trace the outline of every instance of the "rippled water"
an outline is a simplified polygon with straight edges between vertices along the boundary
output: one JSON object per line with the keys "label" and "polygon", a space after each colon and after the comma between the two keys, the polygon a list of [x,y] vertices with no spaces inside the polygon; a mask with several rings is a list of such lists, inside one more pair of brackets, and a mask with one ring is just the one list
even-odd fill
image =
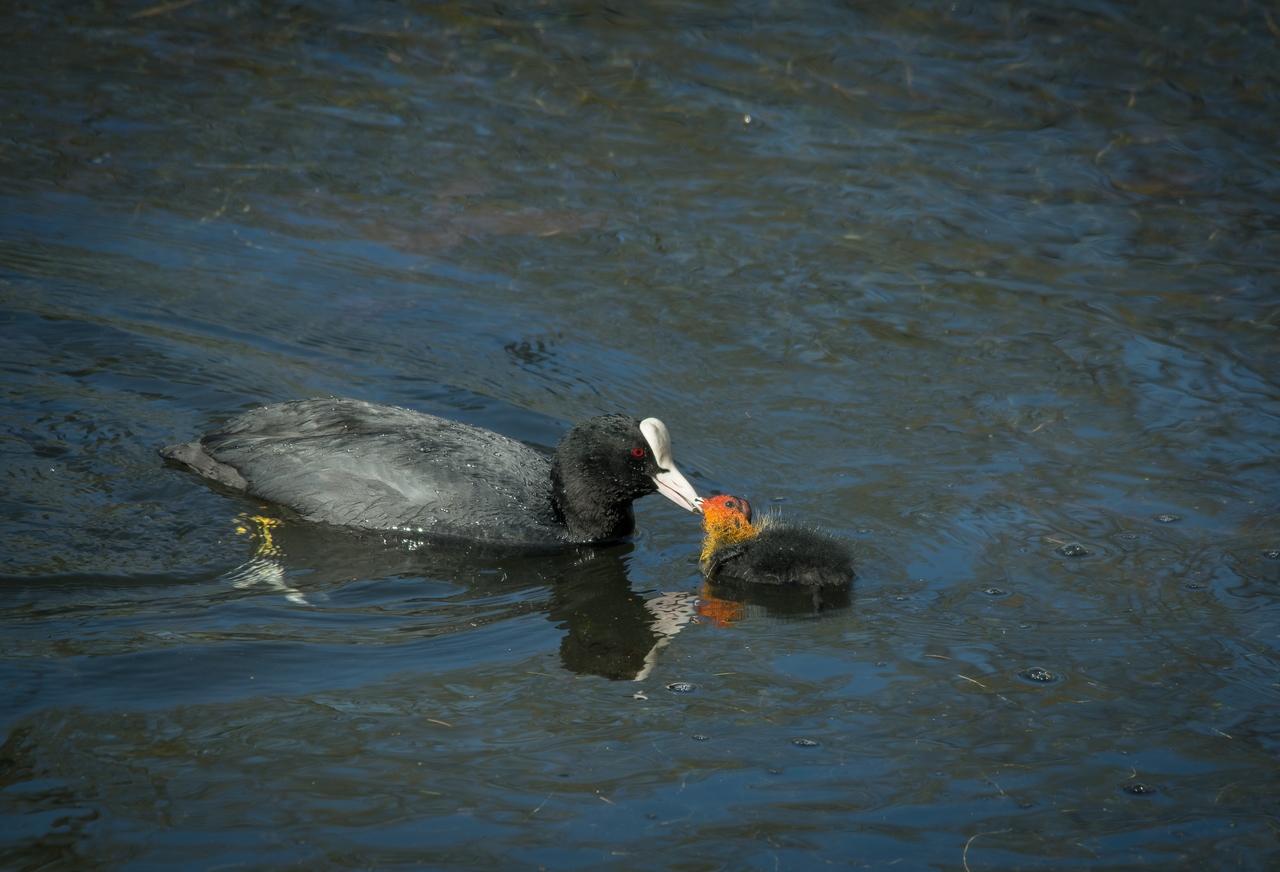
{"label": "rippled water", "polygon": [[[0,6],[0,475],[0,730],[0,865],[7,869],[442,868],[1273,868],[1280,859],[1280,468],[1280,242],[1280,14],[1258,4],[977,3],[542,5],[194,2],[148,6],[144,1]],[[702,492],[729,491],[851,537],[860,575],[851,593],[819,605],[702,587],[697,520],[657,497],[640,502],[634,543],[549,557],[515,557],[317,528],[163,466],[155,451],[260,403],[329,393],[393,403],[481,424],[545,449],[574,421],[609,410],[663,418],[681,467]]]}

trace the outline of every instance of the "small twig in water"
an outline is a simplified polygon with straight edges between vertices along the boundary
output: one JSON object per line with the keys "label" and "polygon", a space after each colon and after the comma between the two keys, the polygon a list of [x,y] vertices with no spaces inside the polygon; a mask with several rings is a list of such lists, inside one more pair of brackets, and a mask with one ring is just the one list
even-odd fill
{"label": "small twig in water", "polygon": [[553,796],[555,792],[551,792],[546,799],[526,817],[526,821],[531,818],[540,811]]}
{"label": "small twig in water", "polygon": [[1264,10],[1264,17],[1269,30],[1276,38],[1280,39],[1280,27],[1277,27],[1269,11]]}
{"label": "small twig in water", "polygon": [[136,19],[158,15],[177,10],[201,1],[199,0],[175,0],[175,2],[161,4],[141,11],[129,16],[132,19]]}
{"label": "small twig in water", "polygon": [[971,872],[970,868],[967,863],[967,853],[973,841],[980,836],[985,835],[999,834],[1009,832],[1008,828],[1003,830],[979,833],[970,837],[966,844],[962,853],[962,863],[966,872]]}

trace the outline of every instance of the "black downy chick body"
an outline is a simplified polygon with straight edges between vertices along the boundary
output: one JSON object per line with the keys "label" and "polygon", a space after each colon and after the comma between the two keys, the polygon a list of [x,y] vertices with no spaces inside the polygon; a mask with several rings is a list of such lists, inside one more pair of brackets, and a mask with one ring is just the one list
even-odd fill
{"label": "black downy chick body", "polygon": [[745,499],[730,495],[720,495],[703,500],[704,528],[706,532],[701,560],[704,573],[713,580],[751,584],[817,587],[849,584],[854,576],[852,548],[844,540],[816,528],[784,520],[773,514],[766,514],[753,523],[751,507]]}

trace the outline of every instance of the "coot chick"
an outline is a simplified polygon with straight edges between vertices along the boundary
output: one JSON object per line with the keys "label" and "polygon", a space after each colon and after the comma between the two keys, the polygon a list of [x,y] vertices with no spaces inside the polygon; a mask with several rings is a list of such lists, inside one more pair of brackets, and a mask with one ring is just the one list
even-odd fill
{"label": "coot chick", "polygon": [[823,586],[848,584],[854,576],[852,550],[845,541],[812,527],[784,521],[777,514],[767,513],[753,524],[751,507],[745,499],[730,495],[720,495],[703,500],[702,506],[705,537],[700,563],[705,575],[716,580],[775,585]]}
{"label": "coot chick", "polygon": [[641,420],[616,413],[579,422],[564,435],[550,460],[517,441],[474,426],[410,410],[351,399],[321,398],[278,403],[249,411],[197,441],[169,446],[159,453],[226,487],[286,506],[307,519],[363,529],[420,533],[500,544],[545,546],[613,541],[634,532],[633,499],[659,492],[687,510],[699,512],[700,497],[672,462],[668,429],[656,418]]}

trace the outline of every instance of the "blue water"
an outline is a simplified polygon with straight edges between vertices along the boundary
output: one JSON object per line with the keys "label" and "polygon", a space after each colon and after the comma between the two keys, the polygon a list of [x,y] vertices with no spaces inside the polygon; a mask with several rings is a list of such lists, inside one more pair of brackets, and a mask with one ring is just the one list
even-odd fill
{"label": "blue water", "polygon": [[[292,7],[205,0],[181,6],[51,4],[0,8],[0,534],[0,867],[7,869],[812,869],[1273,868],[1279,857],[1280,295],[1277,14],[1255,5],[1003,4],[515,6],[324,3]],[[826,607],[703,586],[698,519],[657,497],[637,502],[638,534],[623,546],[527,558],[325,528],[165,466],[155,453],[261,403],[321,395],[352,396],[466,420],[549,450],[573,421],[616,410],[666,421],[680,468],[703,493],[730,492],[851,539],[859,559],[856,585]]]}

